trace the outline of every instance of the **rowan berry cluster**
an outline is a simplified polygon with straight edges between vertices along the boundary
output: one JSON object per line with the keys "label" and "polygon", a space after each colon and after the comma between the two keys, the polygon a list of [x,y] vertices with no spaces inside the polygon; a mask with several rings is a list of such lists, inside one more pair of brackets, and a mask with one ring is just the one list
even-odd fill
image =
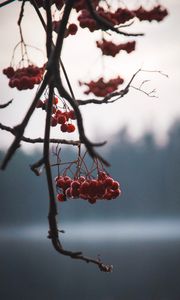
{"label": "rowan berry cluster", "polygon": [[71,199],[75,199],[79,198],[87,201],[92,204],[96,203],[97,200],[111,200],[116,198],[121,195],[121,192],[119,182],[113,180],[105,171],[99,171],[97,178],[91,178],[91,179],[81,176],[78,178],[73,178],[73,179],[68,176],[63,176],[61,175],[55,178],[57,190],[58,191],[57,198],[58,201],[62,202],[66,201],[67,198]]}
{"label": "rowan berry cluster", "polygon": [[[89,11],[86,9],[82,9],[80,14],[78,17],[79,24],[81,28],[88,28],[91,32],[101,29],[100,25],[97,24],[97,23],[91,15]],[[110,24],[114,25],[118,25],[120,24],[118,15],[116,12],[114,13],[110,11],[105,11],[104,8],[98,6],[96,12],[99,16],[110,22]]]}
{"label": "rowan berry cluster", "polygon": [[106,55],[114,57],[122,50],[127,51],[125,52],[129,53],[135,50],[135,46],[136,42],[135,41],[131,41],[126,43],[118,44],[118,45],[113,43],[113,42],[103,39],[100,41],[96,41],[96,44],[98,48],[100,48],[104,56],[105,55]]}
{"label": "rowan berry cluster", "polygon": [[[96,9],[96,13],[101,17],[110,22],[113,26],[117,26],[121,24],[123,24],[132,19],[136,17],[141,21],[147,20],[148,21],[156,20],[157,21],[161,21],[168,15],[168,11],[160,5],[158,5],[154,7],[150,10],[145,10],[142,6],[135,10],[130,10],[126,8],[119,8],[114,12],[108,11],[106,10],[102,7],[98,6],[98,1],[94,1],[94,6]],[[77,5],[76,3],[74,7],[75,7],[77,11],[81,11],[80,15],[78,17],[79,24],[81,28],[87,28],[92,32],[101,28],[94,19],[86,8],[84,1],[77,1]]]}
{"label": "rowan berry cluster", "polygon": [[[59,98],[56,96],[54,96],[53,99],[53,104],[51,120],[51,126],[54,127],[58,125],[60,125],[60,129],[62,132],[66,132],[70,133],[75,131],[76,128],[74,124],[72,124],[72,120],[74,120],[76,119],[75,112],[72,110],[70,110],[66,107],[60,109],[58,106]],[[41,108],[46,111],[48,99],[43,100],[39,99],[37,104],[36,106],[37,108]]]}
{"label": "rowan berry cluster", "polygon": [[117,78],[111,79],[109,81],[105,82],[103,77],[100,78],[96,81],[92,81],[92,80],[88,83],[83,82],[79,81],[79,86],[84,85],[88,86],[88,90],[87,90],[83,93],[89,95],[87,94],[93,93],[95,96],[100,97],[104,97],[110,93],[111,93],[117,90],[118,86],[124,82],[124,79],[119,76],[115,77]]}
{"label": "rowan berry cluster", "polygon": [[161,5],[157,5],[150,10],[146,10],[141,6],[136,10],[134,10],[134,13],[137,18],[141,21],[142,21],[146,20],[150,22],[151,21],[155,20],[159,22],[163,20],[168,14],[168,13],[167,9],[163,8]]}
{"label": "rowan berry cluster", "polygon": [[19,90],[33,89],[35,84],[40,84],[41,80],[42,82],[44,71],[45,71],[45,67],[38,67],[33,65],[29,65],[29,66],[21,68],[19,68],[15,70],[14,69],[13,67],[8,67],[4,69],[3,70],[3,74],[5,74],[9,79],[9,86],[12,88],[16,87]]}

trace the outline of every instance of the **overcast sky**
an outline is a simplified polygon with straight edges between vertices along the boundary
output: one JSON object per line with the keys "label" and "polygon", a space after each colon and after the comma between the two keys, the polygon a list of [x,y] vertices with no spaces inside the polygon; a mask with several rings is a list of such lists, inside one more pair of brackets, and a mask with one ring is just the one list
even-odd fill
{"label": "overcast sky", "polygon": [[[79,30],[77,36],[70,36],[65,42],[63,50],[63,60],[73,86],[76,97],[82,99],[84,96],[77,83],[78,79],[85,80],[95,79],[103,73],[106,78],[121,76],[128,82],[133,74],[141,67],[149,71],[154,70],[161,71],[169,76],[168,78],[157,73],[142,73],[137,76],[133,86],[138,86],[144,80],[150,80],[146,87],[147,92],[156,89],[156,98],[149,98],[144,94],[132,89],[127,96],[118,102],[113,104],[96,106],[91,105],[81,108],[83,116],[86,133],[92,140],[97,141],[109,140],[110,144],[120,130],[126,127],[129,135],[133,140],[137,140],[147,131],[153,132],[156,140],[158,144],[162,145],[167,142],[169,128],[180,116],[180,105],[179,101],[180,89],[180,37],[179,33],[180,21],[180,0],[166,0],[160,2],[169,10],[169,16],[164,21],[159,23],[137,22],[130,28],[125,29],[130,32],[144,32],[146,36],[136,38],[137,44],[137,50],[129,54],[121,53],[114,58],[108,57],[101,58],[100,52],[95,46],[95,41],[102,37],[99,31],[94,34],[90,34],[88,30]],[[20,41],[17,23],[20,5],[16,2],[0,9],[0,33],[1,41],[0,70],[9,66],[14,46]],[[29,105],[36,90],[19,92],[8,87],[8,82],[5,76],[1,72],[0,77],[1,88],[0,91],[0,104],[14,98],[12,105],[5,109],[0,111],[0,121],[6,125],[13,126],[18,124],[22,119]],[[43,30],[39,21],[32,8],[27,3],[24,17],[23,26],[24,37],[27,44],[44,49],[45,37]],[[25,135],[31,137],[37,137],[42,136],[44,128],[44,112],[37,110],[31,119]],[[12,136],[8,133],[0,131],[0,149],[6,149],[12,140]],[[42,53],[36,50],[30,51],[30,56],[34,62],[40,65],[43,63],[44,57]],[[66,137],[57,128],[53,128],[52,132],[52,136],[61,138]],[[115,35],[112,39],[120,42],[124,42],[132,39],[125,39],[124,37]],[[28,151],[36,148],[38,146],[24,145],[22,148]],[[76,134],[69,134],[68,138],[77,138]],[[17,54],[16,59],[19,59]]]}

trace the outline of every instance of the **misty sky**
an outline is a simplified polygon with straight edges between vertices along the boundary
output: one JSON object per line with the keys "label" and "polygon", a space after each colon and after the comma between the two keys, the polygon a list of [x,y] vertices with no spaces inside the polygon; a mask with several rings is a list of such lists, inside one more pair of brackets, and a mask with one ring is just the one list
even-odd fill
{"label": "misty sky", "polygon": [[[104,57],[102,62],[100,52],[95,46],[95,41],[101,38],[101,33],[90,34],[88,30],[79,30],[77,36],[70,36],[65,42],[63,50],[63,60],[73,86],[76,97],[82,99],[84,96],[77,83],[78,80],[88,80],[97,78],[103,74],[107,78],[121,76],[128,82],[133,74],[140,68],[142,68],[150,71],[154,70],[163,72],[169,76],[168,78],[157,73],[148,72],[139,74],[134,82],[134,86],[138,87],[143,80],[150,80],[146,86],[146,92],[155,89],[157,98],[149,98],[144,94],[133,89],[129,93],[125,98],[113,104],[96,106],[91,105],[81,108],[83,114],[85,129],[89,137],[93,140],[109,140],[113,137],[115,138],[119,130],[126,127],[131,138],[136,140],[146,131],[154,132],[156,141],[160,144],[166,143],[168,139],[168,131],[170,127],[180,116],[180,107],[179,103],[180,85],[179,81],[180,75],[180,36],[178,31],[180,20],[180,1],[176,0],[166,0],[160,2],[169,10],[169,16],[161,23],[135,22],[131,28],[125,28],[130,32],[144,32],[146,36],[136,38],[137,44],[137,50],[128,55],[128,54],[121,53],[114,58]],[[20,4],[17,1],[5,7],[0,9],[0,28],[1,44],[0,67],[1,70],[9,65],[14,47],[20,40],[18,28],[16,24],[19,14]],[[31,102],[33,96],[36,90],[19,92],[8,87],[8,82],[5,76],[1,72],[0,77],[1,86],[0,95],[0,102],[2,103],[14,98],[13,104],[7,108],[0,111],[0,119],[3,124],[12,126],[16,125],[22,120],[23,116]],[[22,26],[26,43],[42,49],[44,53],[36,50],[29,49],[30,57],[33,61],[39,65],[43,63],[45,55],[45,35],[40,23],[32,8],[27,3]],[[35,137],[42,136],[44,129],[44,112],[36,111],[30,122],[25,134],[26,136]],[[6,149],[12,139],[11,135],[5,132],[0,132],[0,137],[1,141],[0,145],[1,149]],[[121,36],[113,35],[112,40],[120,42],[125,42],[129,40],[134,40],[132,38],[126,39]],[[67,136],[61,134],[57,128],[53,128],[52,132],[52,136],[62,138]],[[23,149],[33,149],[38,146],[25,145]],[[69,138],[77,138],[76,134],[70,134]],[[18,51],[16,57],[18,63]]]}

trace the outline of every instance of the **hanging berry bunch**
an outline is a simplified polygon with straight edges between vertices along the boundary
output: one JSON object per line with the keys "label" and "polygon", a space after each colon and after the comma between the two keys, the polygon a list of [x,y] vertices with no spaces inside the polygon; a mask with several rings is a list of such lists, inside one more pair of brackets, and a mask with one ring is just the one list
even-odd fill
{"label": "hanging berry bunch", "polygon": [[[98,200],[111,200],[116,198],[121,195],[121,191],[119,182],[115,181],[104,169],[104,168],[99,166],[99,160],[94,160],[91,168],[88,168],[85,161],[85,156],[79,156],[77,161],[72,162],[68,163],[64,171],[55,178],[56,187],[57,191],[57,201],[63,202],[69,199],[81,199],[86,200],[93,205]],[[71,175],[69,176],[67,175],[68,171]],[[72,168],[75,168],[76,171],[73,171]]]}
{"label": "hanging berry bunch", "polygon": [[145,21],[145,20],[150,22],[154,20],[156,20],[158,22],[162,21],[168,14],[168,13],[167,9],[162,7],[161,5],[158,5],[154,7],[150,10],[148,10],[144,9],[141,5],[137,10],[134,10],[134,13],[137,18],[141,21]]}
{"label": "hanging berry bunch", "polygon": [[104,97],[108,94],[113,92],[117,90],[118,86],[122,84],[124,81],[124,79],[119,76],[117,76],[117,77],[106,82],[103,77],[100,78],[96,81],[91,81],[88,83],[79,81],[80,87],[81,85],[85,85],[89,88],[83,93],[89,95],[87,94],[93,93],[95,96],[100,97]]}
{"label": "hanging berry bunch", "polygon": [[[124,10],[125,9],[118,9],[117,11],[113,12],[104,9],[103,7],[97,6],[97,7],[96,11],[99,16],[108,21],[113,25],[115,26],[124,23],[132,18],[136,17],[135,16],[130,10],[129,12],[126,8],[127,13],[125,14],[123,14]],[[91,32],[101,29],[101,28],[94,19],[91,15],[87,9],[82,9],[80,14],[78,17],[79,24],[81,28],[88,28]],[[123,15],[123,18],[122,20],[121,15]]]}
{"label": "hanging berry bunch", "polygon": [[[39,67],[32,62],[29,58],[28,51],[28,47],[31,48],[35,48],[27,45],[24,41],[24,40],[21,27],[21,17],[18,23],[20,35],[20,41],[14,48],[10,66],[4,69],[3,70],[3,74],[7,76],[9,80],[9,86],[12,88],[16,87],[18,90],[22,90],[33,89],[35,85],[39,85],[43,79],[44,71],[45,73],[46,64],[42,65],[44,66]],[[18,49],[20,49],[20,55],[21,59],[17,64],[15,61],[15,57]],[[36,48],[37,51],[38,49]]]}
{"label": "hanging berry bunch", "polygon": [[16,87],[19,90],[33,89],[34,87],[34,85],[39,85],[41,82],[43,78],[43,75],[45,70],[45,66],[41,67],[39,67],[30,64],[26,67],[14,69],[13,67],[8,67],[4,69],[3,70],[3,74],[5,74],[9,79],[9,86],[12,88]]}
{"label": "hanging berry bunch", "polygon": [[105,55],[115,57],[117,53],[118,54],[121,50],[127,51],[125,52],[129,53],[135,50],[135,41],[131,41],[126,43],[116,44],[110,41],[108,41],[104,39],[100,40],[102,41],[96,41],[96,44],[98,48],[100,48],[104,56]]}
{"label": "hanging berry bunch", "polygon": [[[57,127],[55,126],[60,125],[60,128],[61,132],[65,132],[70,133],[74,132],[76,128],[72,121],[76,120],[75,112],[69,108],[66,102],[61,97],[61,99],[56,96],[54,96],[53,99],[53,104],[51,120],[51,126],[53,127]],[[45,98],[45,100],[43,100],[39,99],[37,104],[36,107],[46,111],[48,98]],[[45,97],[46,97],[46,93],[45,92]]]}

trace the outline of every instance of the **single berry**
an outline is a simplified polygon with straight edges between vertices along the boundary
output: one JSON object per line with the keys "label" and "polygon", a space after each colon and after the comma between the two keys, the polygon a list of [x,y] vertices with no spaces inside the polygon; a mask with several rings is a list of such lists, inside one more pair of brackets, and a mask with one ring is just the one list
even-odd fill
{"label": "single berry", "polygon": [[57,194],[57,200],[61,202],[67,201],[66,200],[66,196],[63,194]]}
{"label": "single berry", "polygon": [[75,131],[75,126],[74,125],[69,123],[68,125],[67,123],[67,132],[69,132],[70,133]]}

